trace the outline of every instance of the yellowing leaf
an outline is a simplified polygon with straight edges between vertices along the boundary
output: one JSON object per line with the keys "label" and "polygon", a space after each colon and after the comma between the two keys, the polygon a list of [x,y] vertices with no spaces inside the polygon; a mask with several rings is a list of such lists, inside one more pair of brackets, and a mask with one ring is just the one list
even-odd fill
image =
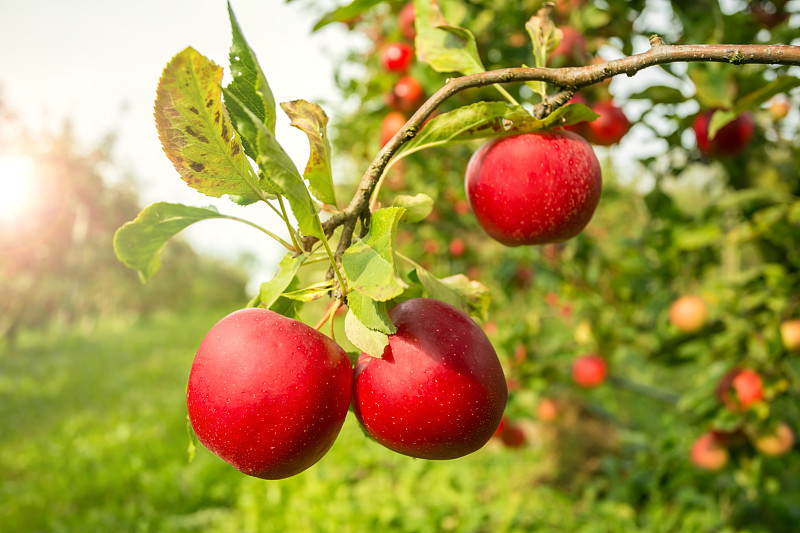
{"label": "yellowing leaf", "polygon": [[222,104],[220,83],[223,70],[193,49],[186,48],[168,63],[158,84],[155,112],[156,125],[163,150],[185,182],[197,190],[210,196],[217,197],[227,194],[254,201],[261,197],[258,180],[243,151],[240,140],[233,128],[226,110]]}

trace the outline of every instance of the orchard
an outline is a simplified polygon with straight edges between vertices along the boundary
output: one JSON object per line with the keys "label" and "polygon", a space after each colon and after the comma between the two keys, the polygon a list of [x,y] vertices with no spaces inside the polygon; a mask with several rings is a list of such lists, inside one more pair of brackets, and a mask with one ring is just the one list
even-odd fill
{"label": "orchard", "polygon": [[[316,32],[338,23],[371,40],[368,48],[348,54],[337,83],[352,106],[328,115],[319,104],[300,100],[280,103],[280,115],[268,81],[231,8],[230,83],[222,84],[224,69],[190,46],[171,57],[158,81],[154,116],[159,139],[180,180],[203,194],[274,212],[283,225],[257,228],[285,249],[274,276],[200,340],[185,394],[191,426],[201,444],[242,473],[271,480],[306,475],[323,464],[347,417],[356,418],[366,445],[383,447],[409,461],[459,461],[476,454],[523,454],[537,450],[548,474],[530,477],[598,510],[616,504],[643,531],[791,531],[800,521],[800,468],[795,435],[800,426],[800,113],[800,55],[797,2],[449,1],[379,2],[351,2],[320,16]],[[225,217],[215,209],[165,202],[154,203],[117,231],[113,245],[119,259],[146,280],[157,274],[162,249],[172,237],[196,222]],[[286,119],[310,141],[306,168],[297,169],[276,137],[276,121]],[[516,530],[534,530],[521,510]]]}

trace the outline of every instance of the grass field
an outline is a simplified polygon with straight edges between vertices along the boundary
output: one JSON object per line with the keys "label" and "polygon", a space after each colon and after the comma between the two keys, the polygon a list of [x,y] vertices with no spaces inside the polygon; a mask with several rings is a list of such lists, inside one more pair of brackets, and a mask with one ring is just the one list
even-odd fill
{"label": "grass field", "polygon": [[562,491],[534,482],[542,460],[542,450],[535,445],[518,450],[506,450],[493,442],[469,457],[447,462],[421,461],[397,455],[365,439],[351,414],[336,444],[320,463],[298,476],[277,482],[244,477],[199,446],[196,459],[189,463],[184,387],[194,352],[203,335],[226,310],[178,317],[165,315],[132,323],[112,318],[85,330],[23,335],[16,349],[0,352],[0,532],[263,532],[460,531],[471,532],[554,531],[656,531],[662,528],[641,527],[632,509],[624,504],[597,500],[570,501]]}

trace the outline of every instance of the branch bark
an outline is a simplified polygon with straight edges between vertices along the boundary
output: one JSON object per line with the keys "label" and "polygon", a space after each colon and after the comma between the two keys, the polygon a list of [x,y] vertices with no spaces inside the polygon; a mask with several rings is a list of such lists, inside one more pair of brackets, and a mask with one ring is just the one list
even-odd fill
{"label": "branch bark", "polygon": [[[659,37],[655,35],[650,38],[651,48],[645,52],[599,64],[577,67],[553,68],[507,68],[454,78],[450,80],[421,106],[407,122],[379,152],[366,171],[352,199],[347,207],[324,222],[323,227],[326,235],[331,235],[338,226],[345,225],[347,230],[343,232],[336,253],[338,261],[350,244],[355,224],[360,217],[369,215],[369,201],[381,175],[391,159],[403,144],[414,137],[423,123],[440,104],[463,90],[495,84],[532,81],[542,81],[561,89],[559,93],[534,107],[534,115],[541,117],[545,116],[564,103],[581,88],[601,82],[621,74],[632,76],[643,69],[663,64],[681,62],[717,62],[737,65],[760,64],[800,66],[800,46],[784,45],[664,45]],[[316,239],[308,237],[304,244],[308,250]]]}

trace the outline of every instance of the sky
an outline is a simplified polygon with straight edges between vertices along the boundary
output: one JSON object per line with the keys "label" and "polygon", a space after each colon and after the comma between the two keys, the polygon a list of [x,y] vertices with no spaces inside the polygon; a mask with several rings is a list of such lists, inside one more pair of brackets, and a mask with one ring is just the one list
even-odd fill
{"label": "sky", "polygon": [[[158,201],[177,202],[200,206],[215,205],[224,213],[245,217],[281,233],[282,225],[266,206],[241,208],[226,200],[214,199],[194,191],[183,182],[162,151],[153,120],[153,106],[158,80],[169,59],[189,45],[227,70],[231,35],[225,0],[138,0],[134,2],[99,0],[0,0],[0,100],[31,131],[58,131],[68,119],[81,146],[91,149],[109,132],[117,133],[114,160],[137,180],[142,206]],[[248,44],[254,50],[278,103],[301,98],[324,105],[338,101],[333,79],[337,59],[348,47],[344,41],[351,38],[342,27],[331,25],[313,35],[310,31],[319,13],[308,9],[314,3],[277,0],[231,0],[231,5]],[[259,231],[234,221],[201,221],[183,234],[199,251],[232,259],[245,252],[257,257],[253,276],[268,279],[284,250]],[[304,168],[309,151],[305,134],[289,126],[289,120],[280,114],[276,136],[300,169]]]}

